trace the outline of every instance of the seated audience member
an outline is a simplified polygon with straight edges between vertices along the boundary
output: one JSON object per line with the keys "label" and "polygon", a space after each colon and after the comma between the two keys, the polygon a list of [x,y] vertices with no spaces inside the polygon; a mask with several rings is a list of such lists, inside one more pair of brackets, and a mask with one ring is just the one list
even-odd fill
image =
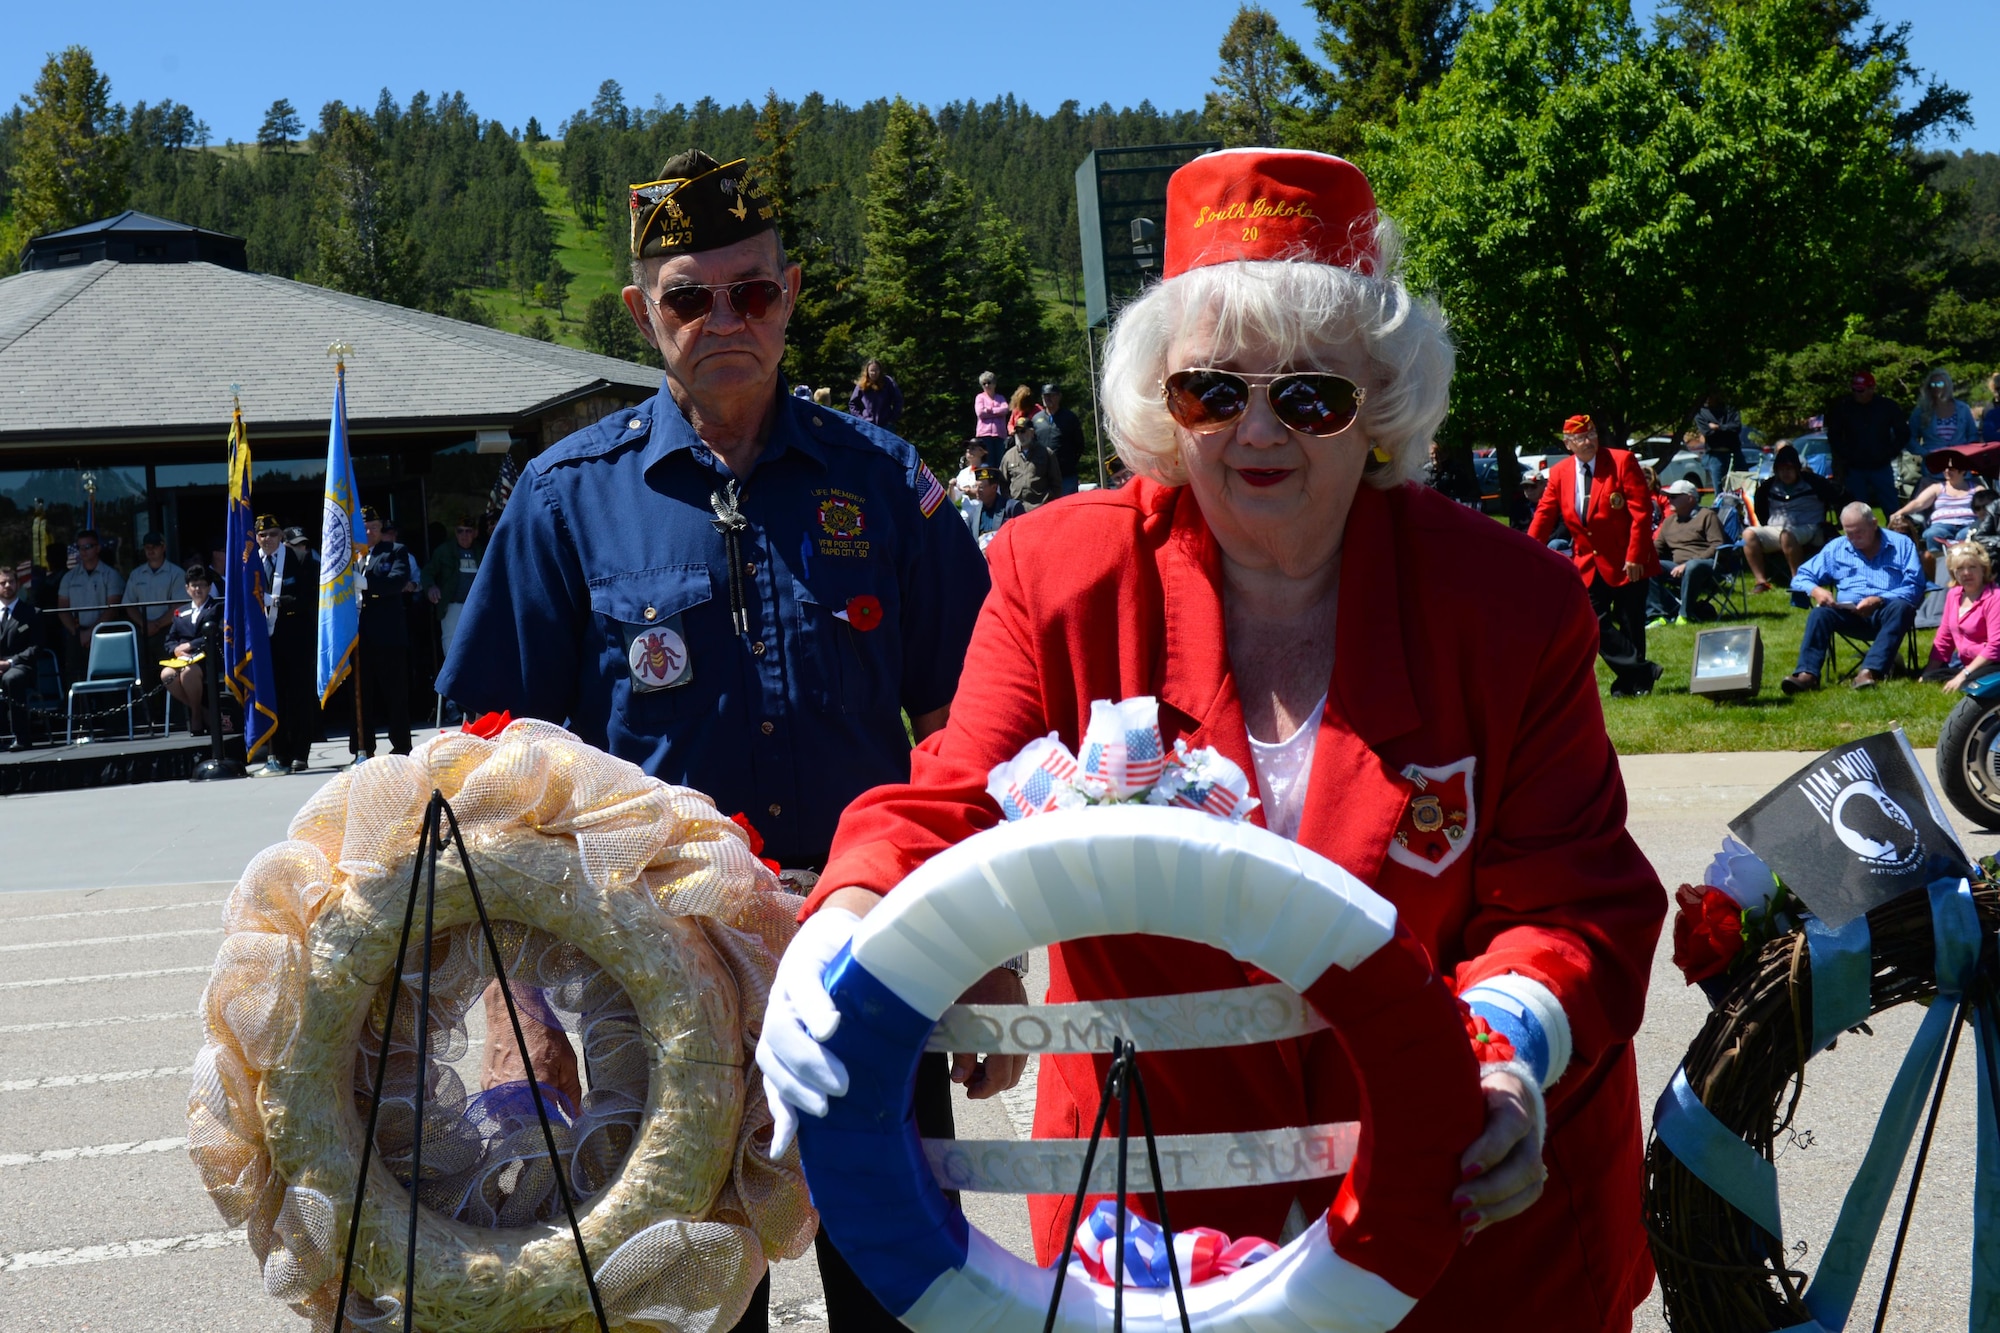
{"label": "seated audience member", "polygon": [[990,460],[988,456],[988,440],[984,437],[974,437],[966,442],[963,452],[963,467],[954,479],[954,486],[960,499],[970,499],[975,493],[977,488],[976,475],[978,469],[998,460]]}
{"label": "seated audience member", "polygon": [[6,713],[11,740],[9,751],[17,752],[30,748],[32,715],[27,711],[27,695],[37,673],[36,653],[43,647],[40,612],[23,594],[14,571],[0,566],[0,709]]}
{"label": "seated audience member", "polygon": [[1700,493],[1692,481],[1684,478],[1671,483],[1664,491],[1671,509],[1656,531],[1655,547],[1667,570],[1652,580],[1651,606],[1656,616],[1649,628],[1669,623],[1689,624],[1689,611],[1701,603],[1706,613],[1694,617],[1705,620],[1714,616],[1701,600],[1716,587],[1716,558],[1728,541],[1716,510],[1699,506]]}
{"label": "seated audience member", "polygon": [[[1910,536],[1921,540],[1926,576],[1931,576],[1936,555],[1946,547],[1958,543],[1968,534],[1976,520],[1973,503],[1974,480],[1964,469],[1955,455],[1947,455],[1943,471],[1943,480],[1926,486],[1917,492],[1909,502],[1889,516],[1890,525]],[[1929,515],[1927,524],[1921,520],[1925,512]]]}
{"label": "seated audience member", "polygon": [[1819,542],[1828,511],[1836,506],[1839,494],[1833,483],[1803,465],[1795,448],[1787,442],[1774,451],[1773,474],[1758,486],[1752,504],[1754,522],[1742,532],[1745,557],[1755,580],[1755,592],[1768,592],[1772,585],[1764,556],[1771,551],[1781,552],[1793,571],[1799,570],[1809,550]]}
{"label": "seated audience member", "polygon": [[1975,680],[2000,668],[2000,591],[1994,586],[1991,562],[1985,548],[1973,540],[1951,545],[1946,555],[1947,570],[1955,585],[1946,595],[1945,605],[1922,680],[1941,684],[1946,692],[1955,692]]}
{"label": "seated audience member", "polygon": [[1429,442],[1427,456],[1421,475],[1422,484],[1459,503],[1475,509],[1480,508],[1483,500],[1480,484],[1469,453],[1461,450],[1444,450],[1434,439]]}
{"label": "seated audience member", "polygon": [[[168,658],[186,661],[206,653],[209,626],[219,620],[222,614],[222,602],[210,596],[212,585],[210,570],[201,565],[192,563],[186,568],[184,585],[189,605],[177,611],[165,637]],[[162,684],[173,698],[187,707],[192,735],[207,734],[208,720],[203,663],[192,663],[182,667],[160,667]]]}
{"label": "seated audience member", "polygon": [[1001,492],[999,471],[991,467],[982,467],[976,472],[974,492],[963,507],[961,513],[964,521],[982,551],[986,549],[993,536],[1005,522],[1026,511],[1020,501],[1007,499]]}
{"label": "seated audience member", "polygon": [[1880,528],[1869,505],[1856,501],[1841,510],[1842,537],[1834,539],[1799,568],[1790,585],[1793,595],[1812,602],[1795,670],[1780,683],[1787,695],[1819,688],[1821,665],[1836,631],[1871,642],[1852,684],[1857,690],[1875,686],[1888,674],[1904,635],[1910,631],[1925,586],[1915,543],[1902,534]]}

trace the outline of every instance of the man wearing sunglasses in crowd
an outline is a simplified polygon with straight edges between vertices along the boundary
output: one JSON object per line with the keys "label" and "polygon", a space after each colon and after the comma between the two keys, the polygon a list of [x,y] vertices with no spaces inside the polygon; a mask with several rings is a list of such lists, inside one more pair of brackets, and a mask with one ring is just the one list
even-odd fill
{"label": "man wearing sunglasses in crowd", "polygon": [[[550,719],[666,781],[705,792],[725,814],[745,813],[787,871],[823,867],[841,810],[864,790],[910,778],[906,711],[917,740],[943,728],[988,579],[983,558],[940,483],[909,444],[885,430],[785,392],[780,367],[802,270],[786,259],[772,203],[738,161],[725,165],[690,150],[630,192],[632,283],[622,293],[633,320],[665,361],[661,392],[558,443],[529,464],[490,541],[439,681],[440,691],[465,709]],[[838,1333],[899,1329],[821,1234],[816,1247],[831,1329]],[[951,1136],[950,1079],[943,1056],[928,1057],[918,1076],[918,1123],[926,1137]],[[992,1096],[1018,1076],[1018,1060],[1003,1055],[983,1064],[955,1057],[970,1096]],[[997,968],[967,998],[1000,1003],[1024,1002],[1019,976]],[[757,1331],[768,1326],[768,1279],[737,1327]],[[540,1045],[558,1071],[568,1045],[559,1035]]]}

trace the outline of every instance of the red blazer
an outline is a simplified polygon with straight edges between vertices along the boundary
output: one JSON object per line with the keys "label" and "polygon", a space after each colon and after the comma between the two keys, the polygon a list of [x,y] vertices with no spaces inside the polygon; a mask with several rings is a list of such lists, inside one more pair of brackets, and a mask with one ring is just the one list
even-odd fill
{"label": "red blazer", "polygon": [[1587,585],[1592,570],[1611,587],[1625,584],[1624,564],[1629,561],[1641,565],[1649,578],[1663,571],[1656,551],[1651,496],[1639,464],[1630,451],[1600,446],[1594,461],[1588,515],[1580,518],[1575,508],[1576,464],[1573,456],[1560,460],[1550,469],[1548,483],[1540,498],[1528,535],[1544,544],[1553,533],[1559,516],[1573,538],[1571,558]]}
{"label": "red blazer", "polygon": [[[1299,841],[1339,863],[1390,899],[1455,989],[1513,970],[1546,984],[1567,1010],[1575,1048],[1568,1070],[1549,1091],[1548,1192],[1525,1215],[1490,1228],[1457,1256],[1403,1329],[1621,1330],[1653,1281],[1641,1216],[1641,1112],[1632,1050],[1666,902],[1660,881],[1625,830],[1626,797],[1595,689],[1596,621],[1576,580],[1548,550],[1425,489],[1362,487],[1347,524],[1336,633],[1336,662],[1315,750]],[[1064,498],[1006,525],[988,552],[993,577],[946,728],[916,749],[910,784],[872,789],[846,810],[812,908],[838,885],[889,891],[933,854],[1000,820],[984,788],[990,768],[1052,729],[1076,749],[1094,700],[1157,695],[1163,741],[1218,748],[1255,779],[1246,728],[1226,649],[1218,549],[1190,492],[1138,480],[1120,490]],[[1271,1128],[1356,1118],[1357,1094],[1337,1040],[1325,1033],[1296,1041],[1142,1056],[1157,1130],[1178,1133]],[[1267,979],[1209,947],[1149,936],[1075,941],[1052,948],[1049,1002],[1237,987]],[[1310,1218],[1329,1206],[1337,1181],[1256,1187],[1176,1195],[1173,1222],[1276,1239],[1295,1200]],[[1107,1057],[1044,1057],[1038,1087],[1035,1137],[1087,1138]],[[1453,782],[1428,783],[1470,835],[1428,859],[1403,844],[1416,791],[1405,766],[1450,767],[1471,759],[1470,799],[1452,803]],[[1029,1204],[1042,1261],[1062,1246],[1068,1200],[1034,1195]],[[1508,588],[1504,610],[1479,590]]]}

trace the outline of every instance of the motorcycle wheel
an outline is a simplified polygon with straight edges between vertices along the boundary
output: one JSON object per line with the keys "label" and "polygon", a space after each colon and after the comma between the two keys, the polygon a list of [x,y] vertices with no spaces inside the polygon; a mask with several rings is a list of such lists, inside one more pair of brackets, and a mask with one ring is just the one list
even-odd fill
{"label": "motorcycle wheel", "polygon": [[1941,726],[1937,750],[1937,770],[1943,794],[1958,811],[1983,829],[2000,830],[2000,698],[1965,698],[1956,705]]}

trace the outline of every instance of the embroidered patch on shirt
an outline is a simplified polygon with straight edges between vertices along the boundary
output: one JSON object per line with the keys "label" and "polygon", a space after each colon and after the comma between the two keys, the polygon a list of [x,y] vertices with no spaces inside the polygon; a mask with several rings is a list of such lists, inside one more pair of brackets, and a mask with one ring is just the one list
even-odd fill
{"label": "embroidered patch on shirt", "polygon": [[830,536],[841,538],[859,538],[865,530],[865,517],[859,502],[841,495],[830,495],[820,503],[817,516],[821,529]]}
{"label": "embroidered patch on shirt", "polygon": [[677,614],[658,626],[628,626],[628,665],[634,691],[650,692],[683,686],[693,679],[691,659],[682,630],[681,619]]}

